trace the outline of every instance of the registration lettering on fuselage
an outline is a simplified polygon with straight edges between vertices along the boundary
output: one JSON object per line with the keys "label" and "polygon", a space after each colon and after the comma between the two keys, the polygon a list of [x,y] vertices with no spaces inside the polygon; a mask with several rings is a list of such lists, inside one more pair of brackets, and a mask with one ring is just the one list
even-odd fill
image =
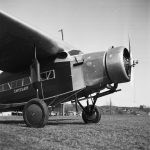
{"label": "registration lettering on fuselage", "polygon": [[25,91],[29,89],[29,87],[27,86],[23,87],[17,89],[14,89],[14,93],[17,93]]}

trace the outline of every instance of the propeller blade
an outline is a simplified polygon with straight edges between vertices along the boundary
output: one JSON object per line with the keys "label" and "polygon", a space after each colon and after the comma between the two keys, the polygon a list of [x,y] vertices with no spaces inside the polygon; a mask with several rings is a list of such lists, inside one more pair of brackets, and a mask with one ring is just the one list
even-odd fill
{"label": "propeller blade", "polygon": [[129,44],[129,48],[130,60],[130,65],[132,65],[132,56],[131,47],[130,36],[128,35]]}
{"label": "propeller blade", "polygon": [[131,45],[130,36],[128,34],[129,47],[130,60],[129,61],[131,71],[130,69],[131,73],[130,78],[131,82],[133,77],[132,68],[132,64],[133,60],[132,56]]}
{"label": "propeller blade", "polygon": [[129,52],[131,55],[131,49],[130,38],[128,34],[129,46]]}

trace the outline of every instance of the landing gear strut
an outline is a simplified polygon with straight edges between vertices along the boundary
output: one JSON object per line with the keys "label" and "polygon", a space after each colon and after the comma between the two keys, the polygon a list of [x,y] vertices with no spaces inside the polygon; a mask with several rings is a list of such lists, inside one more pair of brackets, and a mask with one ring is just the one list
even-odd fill
{"label": "landing gear strut", "polygon": [[82,118],[85,123],[98,123],[100,121],[101,117],[101,115],[99,111],[95,105],[93,109],[93,106],[91,105],[87,106],[84,108],[84,109],[82,113]]}
{"label": "landing gear strut", "polygon": [[82,118],[85,123],[98,123],[100,121],[101,117],[101,115],[98,109],[95,105],[97,100],[97,96],[93,97],[92,105],[89,105],[88,99],[87,102],[87,106],[85,107],[83,107],[81,103],[78,101],[77,102],[83,110],[82,113]]}
{"label": "landing gear strut", "polygon": [[[117,90],[118,84],[118,83],[113,84],[115,85],[110,85],[110,84],[106,86],[109,90],[106,91],[101,93],[100,92],[96,93],[96,95],[88,97],[89,96],[85,96],[85,97],[75,101],[75,102],[79,104],[79,105],[82,109],[83,110],[82,113],[82,117],[84,122],[87,123],[98,123],[100,121],[101,117],[101,115],[98,109],[95,105],[98,98],[106,95],[112,94],[112,93],[120,91],[120,89]],[[84,100],[87,99],[87,106],[85,107],[79,102],[82,100]],[[88,99],[86,98],[91,98],[92,102],[92,105],[89,105]]]}
{"label": "landing gear strut", "polygon": [[[41,84],[40,69],[40,65],[37,58],[36,53],[36,46],[35,49],[35,59],[34,57],[33,62],[30,66],[31,77],[32,85],[36,92],[36,96],[37,98],[32,99],[29,101],[27,103],[24,107],[23,113],[23,117],[25,122],[27,126],[31,127],[40,128],[45,126],[48,121],[49,113],[48,108],[45,102],[42,100],[43,96],[43,94],[42,97],[39,95],[41,95],[40,93],[42,93]],[[41,98],[40,100],[40,96]]]}

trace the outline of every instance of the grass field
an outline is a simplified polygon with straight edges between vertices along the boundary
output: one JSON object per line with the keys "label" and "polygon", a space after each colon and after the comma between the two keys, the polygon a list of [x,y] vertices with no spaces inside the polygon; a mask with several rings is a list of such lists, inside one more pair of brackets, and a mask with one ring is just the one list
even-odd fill
{"label": "grass field", "polygon": [[117,115],[115,116],[103,115],[101,120],[99,124],[84,124],[81,117],[53,117],[49,118],[48,124],[43,128],[35,129],[37,128],[28,128],[24,123],[22,117],[0,117],[0,150],[60,150],[73,150],[77,149],[88,150],[150,150],[150,116],[139,116]]}

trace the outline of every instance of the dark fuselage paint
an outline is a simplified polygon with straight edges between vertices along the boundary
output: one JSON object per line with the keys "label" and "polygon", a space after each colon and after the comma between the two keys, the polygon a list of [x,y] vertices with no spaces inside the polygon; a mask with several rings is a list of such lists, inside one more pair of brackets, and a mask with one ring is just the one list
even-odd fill
{"label": "dark fuselage paint", "polygon": [[[51,70],[55,71],[53,72],[54,77],[50,78],[51,79],[41,81],[42,89],[43,90],[42,93],[44,98],[52,97],[55,96],[72,91],[73,89],[72,85],[71,72],[70,63],[69,61],[67,62],[60,62],[53,64],[48,64],[42,68],[41,67],[41,72],[45,72]],[[21,103],[26,102],[30,100],[31,99],[36,97],[36,92],[32,86],[32,84],[29,84],[27,85],[13,89],[8,90],[1,92],[0,93],[0,104]],[[9,74],[4,72],[1,76],[0,74],[0,80],[1,84],[2,84],[23,78],[29,76],[29,73]]]}

